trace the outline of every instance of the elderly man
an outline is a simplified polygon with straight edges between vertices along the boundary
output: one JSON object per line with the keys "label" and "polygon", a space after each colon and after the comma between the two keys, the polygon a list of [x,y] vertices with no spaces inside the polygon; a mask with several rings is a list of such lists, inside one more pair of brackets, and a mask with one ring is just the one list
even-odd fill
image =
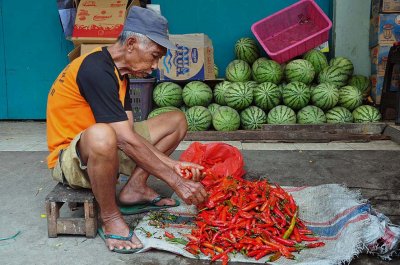
{"label": "elderly man", "polygon": [[[170,112],[142,122],[133,122],[128,90],[128,74],[144,78],[157,68],[158,62],[168,49],[176,49],[169,41],[167,31],[167,22],[165,18],[150,10],[134,6],[129,11],[122,34],[116,43],[108,47],[101,47],[76,59],[67,66],[56,79],[49,92],[47,107],[47,135],[49,151],[48,166],[51,170],[53,178],[74,188],[91,188],[99,205],[102,227],[98,230],[109,249],[121,253],[132,253],[142,248],[142,244],[129,228],[125,222],[117,205],[116,192],[117,176],[121,173],[131,177],[118,195],[119,202],[124,205],[139,205],[146,211],[145,205],[150,205],[154,208],[165,206],[169,207],[178,205],[176,201],[161,197],[146,184],[150,173],[167,183],[186,204],[197,204],[202,203],[207,195],[203,187],[199,182],[201,166],[189,163],[175,161],[169,157],[186,134],[187,126],[184,114],[180,112]],[[181,169],[188,166],[192,167],[193,180],[187,180],[181,177]]]}

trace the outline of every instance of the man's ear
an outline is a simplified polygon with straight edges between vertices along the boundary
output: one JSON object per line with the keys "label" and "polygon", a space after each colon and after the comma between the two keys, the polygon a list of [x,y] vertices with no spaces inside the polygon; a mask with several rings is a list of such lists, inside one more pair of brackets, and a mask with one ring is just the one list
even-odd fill
{"label": "man's ear", "polygon": [[138,43],[138,38],[137,40],[136,36],[131,36],[126,40],[126,44],[128,51],[132,51]]}

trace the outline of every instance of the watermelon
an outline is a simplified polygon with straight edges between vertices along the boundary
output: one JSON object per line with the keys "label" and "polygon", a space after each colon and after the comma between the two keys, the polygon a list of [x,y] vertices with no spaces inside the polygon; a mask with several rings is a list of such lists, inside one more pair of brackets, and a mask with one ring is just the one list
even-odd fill
{"label": "watermelon", "polygon": [[215,63],[214,65],[214,70],[215,78],[218,78],[219,74],[219,69],[217,65]]}
{"label": "watermelon", "polygon": [[353,86],[359,89],[362,94],[364,98],[368,97],[371,87],[371,82],[369,78],[365,76],[361,75],[353,75],[350,79],[348,83],[351,86]]}
{"label": "watermelon", "polygon": [[260,52],[257,44],[255,40],[251,38],[240,38],[235,44],[234,50],[236,58],[242,60],[246,61],[247,63],[251,64],[260,56]]}
{"label": "watermelon", "polygon": [[182,87],[177,84],[170,82],[163,82],[161,83],[160,83],[154,88],[153,93],[153,99],[157,106],[161,107],[172,106],[179,107],[181,106],[183,102],[182,95]]}
{"label": "watermelon", "polygon": [[253,90],[250,86],[246,86],[244,82],[235,82],[230,85],[225,94],[225,97],[226,105],[233,108],[237,110],[241,110],[247,107],[252,103],[253,99]]}
{"label": "watermelon", "polygon": [[282,96],[284,104],[289,107],[295,110],[299,110],[307,105],[310,99],[311,95],[310,89],[307,85],[303,83],[298,81],[294,81],[286,85],[283,91]]}
{"label": "watermelon", "polygon": [[240,82],[249,81],[251,78],[251,68],[249,64],[245,61],[241,60],[234,60],[228,64],[225,74],[228,81],[236,82]]}
{"label": "watermelon", "polygon": [[157,108],[151,111],[148,115],[147,119],[153,118],[154,117],[160,114],[172,111],[180,111],[180,109],[176,107],[170,106],[166,106],[168,107],[163,107]]}
{"label": "watermelon", "polygon": [[195,106],[188,109],[185,114],[186,116],[189,131],[203,131],[207,130],[210,126],[212,122],[212,116],[210,112],[206,107],[200,106]]}
{"label": "watermelon", "polygon": [[247,81],[245,82],[244,82],[247,87],[248,87],[254,91],[254,88],[258,86],[258,83],[255,81]]}
{"label": "watermelon", "polygon": [[326,117],[322,109],[319,108],[315,106],[307,106],[298,111],[297,116],[297,123],[302,124],[318,124],[325,123],[326,121]]}
{"label": "watermelon", "polygon": [[346,108],[351,111],[362,104],[362,95],[360,91],[356,88],[352,86],[344,86],[346,87],[342,87],[339,91],[339,98],[338,105],[339,105]]}
{"label": "watermelon", "polygon": [[252,66],[252,72],[253,80],[254,80],[259,83],[267,82],[271,82],[275,84],[279,84],[282,79],[283,75],[283,71],[280,65],[276,62],[272,60],[268,60],[267,58],[261,57],[254,62]]}
{"label": "watermelon", "polygon": [[220,105],[216,103],[212,103],[207,107],[211,114],[213,115],[215,112],[221,105]]}
{"label": "watermelon", "polygon": [[353,121],[353,117],[351,112],[347,109],[343,107],[338,106],[328,110],[325,114],[327,119],[327,123],[352,123]]}
{"label": "watermelon", "polygon": [[349,76],[350,76],[353,74],[354,68],[353,63],[348,58],[342,57],[336,57],[332,59],[331,59],[329,63],[329,66],[336,66],[338,67]]}
{"label": "watermelon", "polygon": [[281,99],[281,92],[279,87],[273,83],[269,82],[264,82],[255,87],[253,91],[254,103],[257,106],[264,110],[269,110],[273,108],[279,104]]}
{"label": "watermelon", "polygon": [[231,84],[232,83],[228,81],[224,81],[215,85],[213,93],[215,102],[219,104],[220,105],[226,105],[225,96],[226,91]]}
{"label": "watermelon", "polygon": [[301,59],[297,59],[290,62],[286,65],[284,73],[287,81],[290,82],[298,81],[306,84],[310,84],[313,80],[315,76],[315,71],[313,66],[309,61]]}
{"label": "watermelon", "polygon": [[354,122],[359,123],[377,122],[381,120],[382,118],[381,114],[378,109],[372,106],[368,105],[363,105],[358,107],[352,112],[352,113],[354,120]]}
{"label": "watermelon", "polygon": [[182,94],[184,103],[189,107],[198,106],[207,106],[211,103],[213,95],[211,88],[206,84],[200,81],[192,81],[185,85],[183,89],[183,93]]}
{"label": "watermelon", "polygon": [[333,108],[338,103],[339,97],[339,91],[336,87],[336,86],[330,83],[322,83],[317,86],[313,89],[311,91],[311,98],[313,105],[314,105],[324,110],[327,110]]}
{"label": "watermelon", "polygon": [[234,109],[230,107],[226,106],[222,106],[217,109],[212,117],[212,123],[214,128],[218,131],[234,131],[240,128],[240,116],[238,112]]}
{"label": "watermelon", "polygon": [[315,74],[317,77],[321,70],[327,67],[328,67],[328,61],[325,55],[321,51],[314,49],[307,52],[307,53],[303,55],[303,59],[304,59],[310,62],[313,66],[315,71]]}
{"label": "watermelon", "polygon": [[261,125],[267,123],[267,116],[265,112],[260,108],[256,106],[250,106],[242,111],[240,114],[240,117],[242,128],[246,130],[252,130],[259,129],[263,126]]}
{"label": "watermelon", "polygon": [[349,76],[347,74],[342,68],[335,66],[330,66],[323,69],[318,76],[318,82],[321,83],[331,83],[335,85],[339,88],[340,88],[346,85],[348,81]]}
{"label": "watermelon", "polygon": [[296,122],[296,113],[290,108],[286,106],[282,105],[279,105],[270,110],[270,111],[267,116],[267,123],[270,124],[295,124]]}

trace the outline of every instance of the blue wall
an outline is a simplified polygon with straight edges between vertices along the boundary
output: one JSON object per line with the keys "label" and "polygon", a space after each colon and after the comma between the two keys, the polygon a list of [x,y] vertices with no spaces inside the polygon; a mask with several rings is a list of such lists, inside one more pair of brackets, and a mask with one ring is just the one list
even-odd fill
{"label": "blue wall", "polygon": [[[14,1],[8,0],[0,0],[0,119],[45,119],[47,94],[52,83],[62,69],[68,62],[67,55],[73,48],[72,44],[64,38],[60,24],[55,0],[41,1],[35,4],[27,0]],[[226,66],[233,58],[233,47],[236,40],[244,36],[252,36],[250,28],[253,23],[287,6],[296,2],[296,0],[249,0],[245,1],[233,0],[229,1],[217,0],[207,0],[201,1],[189,0],[185,1],[171,0],[153,0],[152,3],[161,5],[162,12],[169,21],[171,34],[176,34],[204,32],[213,40],[215,55],[215,61],[219,67],[221,76]],[[327,14],[331,13],[331,0],[317,0],[317,2]]]}
{"label": "blue wall", "polygon": [[[251,31],[251,25],[259,20],[268,16],[288,6],[297,2],[297,0],[232,0],[228,1],[218,0],[208,0],[202,1],[190,0],[186,1],[176,0],[152,0],[152,4],[160,4],[162,14],[169,20],[170,34],[199,33],[205,33],[213,40],[215,62],[219,68],[220,76],[223,76],[227,65],[234,57],[234,45],[237,40],[242,37],[254,37]],[[331,16],[332,1],[326,0],[316,0],[316,2],[327,15]]]}

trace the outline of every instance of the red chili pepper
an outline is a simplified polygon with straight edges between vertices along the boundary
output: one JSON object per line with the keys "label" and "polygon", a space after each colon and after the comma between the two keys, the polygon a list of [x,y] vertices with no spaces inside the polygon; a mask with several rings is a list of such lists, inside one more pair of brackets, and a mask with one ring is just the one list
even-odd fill
{"label": "red chili pepper", "polygon": [[268,261],[271,262],[273,262],[277,260],[281,257],[282,254],[280,252],[276,252],[275,254],[270,257]]}
{"label": "red chili pepper", "polygon": [[273,239],[277,242],[282,244],[286,246],[294,246],[295,244],[295,242],[287,239],[282,238],[275,236],[271,236],[272,240]]}
{"label": "red chili pepper", "polygon": [[315,248],[325,246],[325,243],[323,242],[316,242],[314,243],[309,243],[305,245],[305,247],[310,248]]}
{"label": "red chili pepper", "polygon": [[172,234],[166,231],[165,231],[164,235],[168,238],[173,239],[176,237]]}
{"label": "red chili pepper", "polygon": [[319,239],[315,237],[308,237],[304,235],[302,235],[300,236],[302,241],[318,241]]}
{"label": "red chili pepper", "polygon": [[294,237],[296,242],[299,243],[301,243],[302,239],[301,241],[301,237],[299,231],[297,227],[294,227],[293,232]]}
{"label": "red chili pepper", "polygon": [[255,256],[255,259],[258,260],[262,258],[268,254],[272,253],[274,251],[268,250],[263,250]]}
{"label": "red chili pepper", "polygon": [[246,206],[247,207],[242,208],[242,211],[248,211],[256,207],[256,205],[257,207],[259,203],[257,202],[251,202],[251,203]]}

